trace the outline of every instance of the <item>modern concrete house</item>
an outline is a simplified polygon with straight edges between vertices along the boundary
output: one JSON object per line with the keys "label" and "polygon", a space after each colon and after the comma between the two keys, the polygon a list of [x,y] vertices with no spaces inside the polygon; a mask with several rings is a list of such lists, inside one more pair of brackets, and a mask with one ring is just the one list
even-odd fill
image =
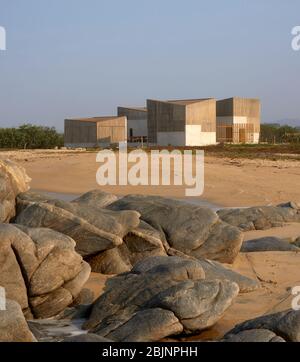
{"label": "modern concrete house", "polygon": [[217,142],[232,143],[258,143],[260,136],[261,108],[260,99],[255,99],[234,97],[217,101],[216,113],[217,117]]}
{"label": "modern concrete house", "polygon": [[162,146],[200,146],[214,144],[216,143],[216,100],[211,98],[206,99],[176,100],[163,101],[155,100],[147,100],[148,118],[148,140],[150,144],[156,144]]}
{"label": "modern concrete house", "polygon": [[107,147],[112,145],[116,145],[121,142],[127,141],[127,121],[126,117],[96,117],[92,118],[65,119],[65,123],[64,142],[66,147]]}
{"label": "modern concrete house", "polygon": [[118,116],[127,116],[127,136],[128,142],[147,142],[148,137],[147,114],[147,108],[143,107],[118,107]]}

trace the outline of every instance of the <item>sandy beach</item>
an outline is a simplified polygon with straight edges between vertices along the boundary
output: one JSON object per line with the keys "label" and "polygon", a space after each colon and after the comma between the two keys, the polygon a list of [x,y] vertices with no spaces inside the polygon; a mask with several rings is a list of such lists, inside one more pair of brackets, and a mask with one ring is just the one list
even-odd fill
{"label": "sandy beach", "polygon": [[[222,158],[205,155],[205,189],[201,199],[220,206],[231,207],[237,207],[276,204],[288,201],[300,202],[300,161],[290,160],[237,159]],[[9,158],[18,162],[24,167],[32,179],[31,188],[36,190],[72,194],[80,194],[99,187],[96,182],[96,172],[99,166],[96,162],[96,152],[88,152],[55,150],[47,151],[39,150],[33,151],[4,151],[0,152],[0,158]],[[121,195],[133,193],[137,194],[159,195],[180,198],[185,198],[184,187],[174,186],[103,186],[101,190]],[[197,198],[192,198],[192,201],[197,201]]]}
{"label": "sandy beach", "polygon": [[[288,160],[234,159],[209,156],[205,157],[205,192],[200,199],[221,207],[245,207],[250,206],[276,204],[292,200],[300,203],[300,161],[294,160]],[[239,294],[235,301],[222,318],[210,329],[199,334],[183,339],[188,341],[207,340],[214,340],[220,338],[238,323],[256,317],[289,309],[293,298],[292,289],[300,284],[299,270],[300,255],[298,251],[282,252],[270,252],[239,253],[233,265],[225,265],[242,274],[260,282],[260,288],[251,292]],[[0,158],[13,160],[25,167],[28,174],[32,179],[30,189],[72,196],[98,188],[95,177],[98,166],[96,162],[96,152],[72,151],[4,151],[0,153]],[[105,186],[102,190],[120,195],[134,193],[159,195],[184,199],[184,189],[176,186],[160,187]],[[295,241],[300,235],[300,223],[291,223],[281,227],[275,227],[271,229],[250,231],[244,233],[244,239],[249,240],[267,236],[279,237],[291,243]],[[93,292],[95,299],[104,292],[107,279],[113,277],[100,274],[92,273],[85,287]],[[165,339],[171,341],[175,339]]]}

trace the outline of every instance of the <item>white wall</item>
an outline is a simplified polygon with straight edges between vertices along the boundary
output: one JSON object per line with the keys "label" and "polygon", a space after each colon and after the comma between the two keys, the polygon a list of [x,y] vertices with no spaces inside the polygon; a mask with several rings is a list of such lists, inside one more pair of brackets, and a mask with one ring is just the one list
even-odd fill
{"label": "white wall", "polygon": [[228,124],[244,124],[248,123],[248,117],[242,116],[233,116],[235,117],[229,116],[219,116],[221,117],[217,117],[217,123]]}
{"label": "white wall", "polygon": [[252,143],[256,144],[259,143],[260,135],[260,133],[254,133],[254,142]]}
{"label": "white wall", "polygon": [[248,117],[244,117],[240,116],[241,117],[236,116],[234,117],[233,118],[233,123],[236,124],[247,124],[248,122]]}
{"label": "white wall", "polygon": [[157,137],[157,145],[162,146],[170,146],[168,145],[177,146],[204,146],[214,144],[216,144],[216,132],[201,132],[201,125],[186,125],[186,132],[158,132]]}
{"label": "white wall", "polygon": [[216,132],[202,132],[202,128],[201,125],[186,125],[186,145],[189,146],[203,146],[207,145],[216,144]]}
{"label": "white wall", "polygon": [[186,134],[186,145],[191,146],[198,146],[199,144],[201,132],[202,127],[200,126],[202,125],[187,125],[185,126]]}
{"label": "white wall", "polygon": [[162,146],[166,146],[170,145],[175,146],[185,146],[185,132],[158,132],[157,135],[157,145]]}

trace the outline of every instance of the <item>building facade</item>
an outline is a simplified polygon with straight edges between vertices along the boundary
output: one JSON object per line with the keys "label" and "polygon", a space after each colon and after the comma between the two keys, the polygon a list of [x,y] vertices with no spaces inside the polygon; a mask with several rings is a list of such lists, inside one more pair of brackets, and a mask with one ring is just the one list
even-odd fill
{"label": "building facade", "polygon": [[148,118],[148,140],[150,144],[155,144],[161,146],[200,146],[216,144],[216,99],[207,99],[181,100],[160,101],[156,100],[147,100]]}
{"label": "building facade", "polygon": [[79,147],[106,147],[116,145],[120,142],[124,142],[127,141],[127,121],[126,117],[96,117],[92,118],[65,119],[65,123],[64,142],[66,147],[76,148]]}
{"label": "building facade", "polygon": [[136,147],[143,144],[162,146],[189,146],[194,147],[212,145],[218,143],[259,143],[260,136],[261,106],[259,99],[234,97],[217,101],[213,98],[176,100],[147,100],[147,107],[118,107],[118,116],[70,119],[65,119],[65,147],[106,147],[126,141]]}
{"label": "building facade", "polygon": [[148,138],[147,114],[147,108],[143,107],[134,107],[136,108],[128,107],[118,107],[118,116],[127,116],[127,136],[128,142],[132,143],[141,142],[147,142]]}
{"label": "building facade", "polygon": [[216,105],[217,127],[217,142],[222,143],[259,143],[260,133],[261,111],[261,106],[260,101],[256,99],[234,97],[217,101]]}

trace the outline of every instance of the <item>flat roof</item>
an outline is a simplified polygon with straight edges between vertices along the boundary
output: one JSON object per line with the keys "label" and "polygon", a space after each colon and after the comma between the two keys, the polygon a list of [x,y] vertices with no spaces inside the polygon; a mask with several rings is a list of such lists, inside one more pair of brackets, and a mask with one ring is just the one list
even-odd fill
{"label": "flat roof", "polygon": [[138,111],[147,112],[147,107],[138,107],[122,106],[118,106],[118,108],[122,108],[125,109]]}
{"label": "flat roof", "polygon": [[165,103],[168,103],[177,104],[185,106],[191,104],[198,103],[209,100],[213,100],[216,98],[202,98],[198,99],[186,99],[168,100],[158,100],[150,99],[148,100],[161,102]]}
{"label": "flat roof", "polygon": [[79,118],[66,118],[66,120],[74,121],[91,122],[97,123],[102,121],[106,121],[121,118],[125,117],[123,116],[100,116],[102,117]]}
{"label": "flat roof", "polygon": [[201,98],[199,99],[187,99],[171,100],[167,100],[167,102],[179,104],[186,105],[190,104],[197,103],[208,100],[213,99],[215,98]]}
{"label": "flat roof", "polygon": [[247,100],[260,101],[260,99],[258,98],[254,98],[242,97],[234,96],[232,97],[231,97],[223,99],[218,99],[217,102],[222,101],[238,100]]}

